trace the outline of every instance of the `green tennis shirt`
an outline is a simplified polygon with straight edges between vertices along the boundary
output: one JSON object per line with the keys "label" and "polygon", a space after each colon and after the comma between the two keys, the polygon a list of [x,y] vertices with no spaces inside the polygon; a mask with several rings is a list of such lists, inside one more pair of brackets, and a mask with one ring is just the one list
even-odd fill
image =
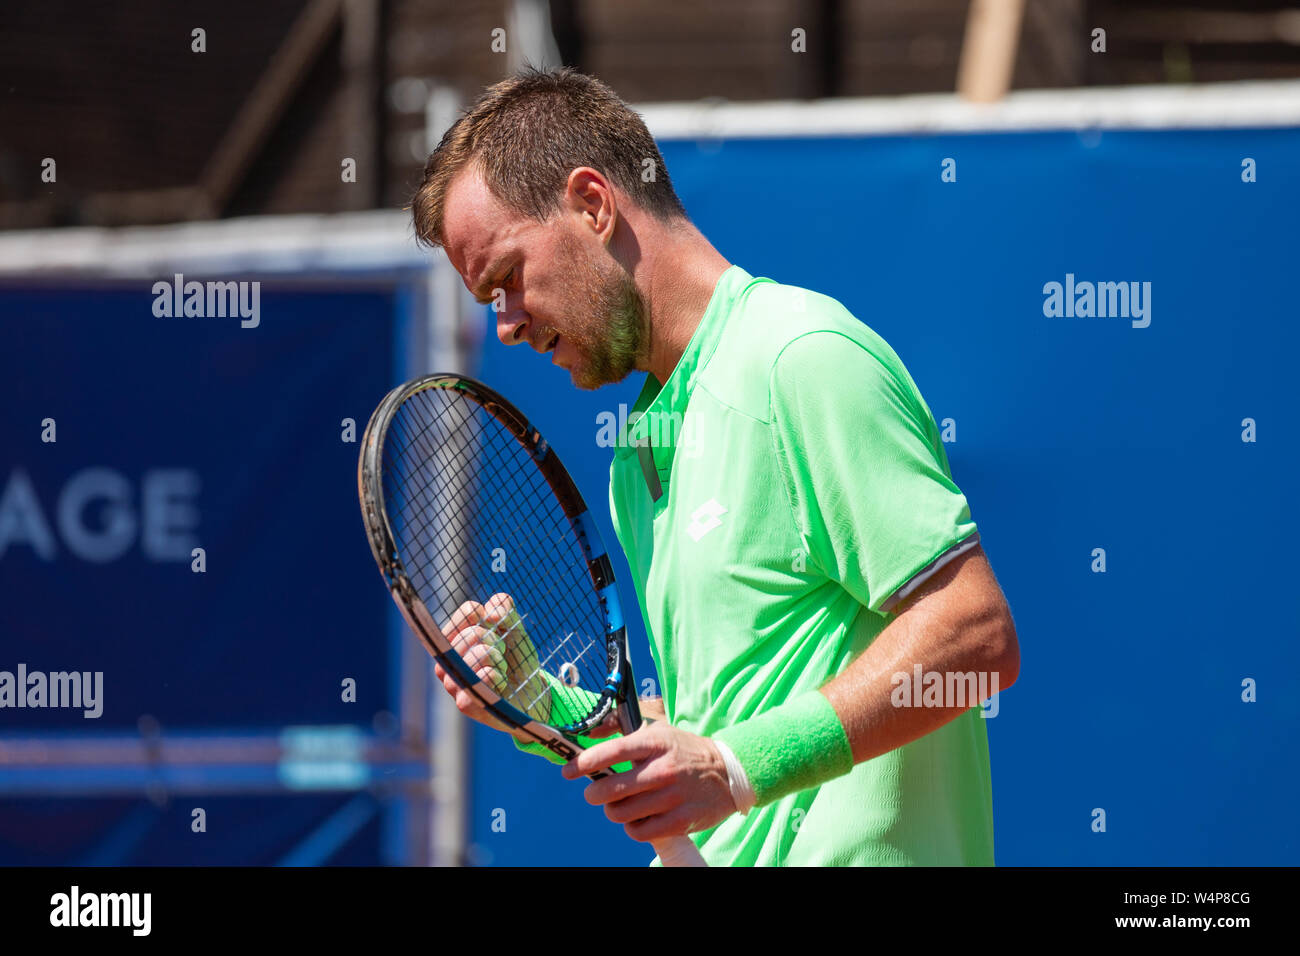
{"label": "green tennis shirt", "polygon": [[[707,736],[822,686],[861,654],[891,620],[891,609],[939,568],[979,541],[966,499],[954,482],[934,418],[897,354],[875,333],[830,297],[752,276],[734,265],[725,271],[685,352],[666,383],[648,376],[619,441],[611,469],[610,504],[615,530],[627,556],[671,724]],[[799,792],[694,836],[710,865],[993,865],[991,772],[984,721],[974,708],[922,739],[855,766],[851,772],[814,789]]]}

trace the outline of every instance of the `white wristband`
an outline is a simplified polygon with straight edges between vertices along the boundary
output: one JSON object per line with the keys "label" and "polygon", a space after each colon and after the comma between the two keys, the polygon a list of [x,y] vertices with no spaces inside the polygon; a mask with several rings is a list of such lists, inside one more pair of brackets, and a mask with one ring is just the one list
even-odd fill
{"label": "white wristband", "polygon": [[712,740],[722,757],[727,769],[729,786],[737,811],[742,815],[747,815],[756,803],[756,794],[743,767],[729,746],[720,740],[713,738]]}

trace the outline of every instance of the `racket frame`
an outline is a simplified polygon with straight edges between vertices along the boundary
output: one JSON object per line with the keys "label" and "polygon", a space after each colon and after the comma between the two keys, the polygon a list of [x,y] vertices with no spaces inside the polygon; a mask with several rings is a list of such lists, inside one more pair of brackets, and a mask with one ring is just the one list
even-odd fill
{"label": "racket frame", "polygon": [[[585,748],[572,737],[601,725],[616,707],[622,733],[631,733],[643,723],[634,690],[634,679],[626,648],[626,629],[609,558],[576,484],[541,434],[513,404],[489,387],[460,375],[440,373],[419,378],[393,388],[374,411],[364,433],[358,468],[358,493],[371,550],[402,615],[436,661],[492,715],[568,761]],[[385,438],[397,408],[414,395],[430,389],[454,389],[463,392],[508,430],[535,462],[572,525],[606,624],[607,672],[597,705],[583,720],[559,728],[537,720],[504,699],[466,665],[428,611],[401,561],[385,505],[382,471]]]}
{"label": "racket frame", "polygon": [[[608,553],[575,483],[547,442],[512,403],[482,383],[460,375],[439,373],[412,380],[391,390],[372,415],[364,434],[358,465],[358,493],[371,550],[402,615],[436,661],[491,714],[568,761],[585,748],[570,736],[598,726],[615,707],[621,731],[628,735],[643,725],[626,645],[626,630]],[[384,440],[396,408],[416,393],[435,388],[466,391],[485,411],[502,423],[531,456],[547,481],[573,527],[605,619],[608,670],[597,706],[583,721],[560,728],[537,720],[503,699],[465,664],[429,613],[401,562],[385,506],[382,476]],[[689,836],[674,836],[651,843],[665,867],[704,867],[708,865]],[[599,771],[587,775],[594,780],[609,776],[611,772]]]}

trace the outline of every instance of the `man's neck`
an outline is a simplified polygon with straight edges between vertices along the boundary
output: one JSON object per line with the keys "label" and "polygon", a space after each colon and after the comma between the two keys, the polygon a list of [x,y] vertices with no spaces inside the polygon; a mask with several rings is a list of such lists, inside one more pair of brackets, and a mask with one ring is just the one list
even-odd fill
{"label": "man's neck", "polygon": [[641,245],[644,253],[635,277],[649,307],[648,328],[649,348],[639,368],[650,373],[662,384],[667,381],[685,351],[709,304],[719,279],[730,264],[693,225],[688,223],[669,228],[659,227],[653,241]]}

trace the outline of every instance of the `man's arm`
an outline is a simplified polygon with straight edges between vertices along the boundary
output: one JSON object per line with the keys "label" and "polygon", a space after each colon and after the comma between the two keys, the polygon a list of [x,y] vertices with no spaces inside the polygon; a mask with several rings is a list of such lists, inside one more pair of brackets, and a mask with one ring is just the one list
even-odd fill
{"label": "man's arm", "polygon": [[1011,684],[1018,672],[1018,654],[1011,614],[978,546],[946,563],[895,608],[888,601],[904,591],[917,569],[977,533],[967,502],[952,479],[933,419],[901,362],[884,342],[827,328],[802,334],[784,345],[772,366],[769,393],[775,472],[786,488],[792,522],[806,545],[810,565],[871,611],[891,616],[866,650],[835,678],[705,738],[658,725],[588,750],[563,770],[566,776],[590,772],[617,760],[637,761],[634,771],[593,782],[585,795],[638,841],[710,828],[730,815],[821,784],[849,772],[855,764],[921,738],[979,703],[978,684],[963,706],[894,707],[894,675],[931,672],[943,675],[987,672],[986,689],[996,673],[1000,690]]}
{"label": "man's arm", "polygon": [[[966,706],[932,707],[897,707],[893,705],[894,674],[911,674],[918,663],[924,672],[957,673],[997,674],[997,690],[1008,688],[1018,677],[1019,653],[1014,625],[1006,602],[981,547],[976,547],[941,569],[901,606],[895,617],[849,668],[820,688],[848,738],[854,764],[901,747],[939,728],[979,702],[967,700]],[[737,811],[724,759],[713,740],[658,722],[632,735],[600,744],[580,754],[561,770],[571,780],[624,761],[635,761],[634,769],[592,782],[584,792],[589,804],[602,805],[611,821],[622,823],[631,838],[644,841],[708,829]]]}
{"label": "man's arm", "polygon": [[947,675],[975,673],[987,682],[977,685],[995,692],[1011,687],[1019,673],[1019,647],[1010,611],[981,546],[977,546],[938,571],[919,591],[900,605],[897,615],[850,666],[820,689],[839,718],[851,746],[854,764],[894,750],[934,731],[979,702],[966,699],[964,706],[895,706],[896,675],[905,675],[910,682],[917,663],[924,674],[940,674],[948,687]]}

